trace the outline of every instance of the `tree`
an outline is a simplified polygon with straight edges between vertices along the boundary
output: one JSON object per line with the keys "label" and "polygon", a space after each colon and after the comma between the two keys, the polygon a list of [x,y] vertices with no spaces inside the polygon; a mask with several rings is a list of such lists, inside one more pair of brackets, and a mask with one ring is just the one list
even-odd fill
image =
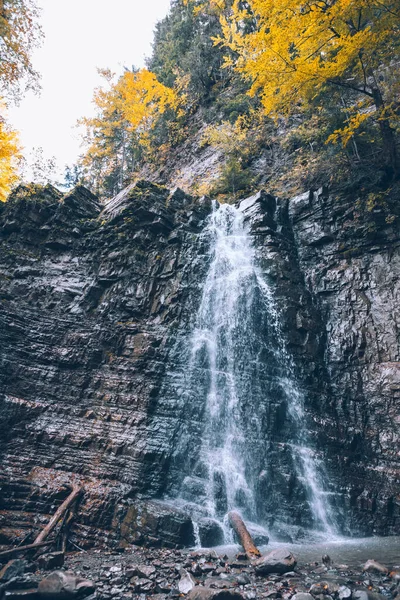
{"label": "tree", "polygon": [[0,115],[0,201],[2,202],[6,201],[12,187],[16,182],[18,178],[17,172],[18,162],[21,158],[17,134],[7,125],[4,119]]}
{"label": "tree", "polygon": [[199,2],[195,0],[172,0],[170,12],[167,17],[157,24],[155,32],[152,57],[148,62],[149,67],[165,85],[172,87],[179,75],[189,76],[188,90],[191,100],[203,102],[216,84],[227,82],[230,74],[227,70],[222,68],[224,60],[224,51],[214,45],[212,38],[221,34],[220,15],[229,10],[230,0],[226,4],[225,0],[212,0]]}
{"label": "tree", "polygon": [[27,88],[37,87],[39,76],[32,66],[31,59],[32,50],[41,43],[42,33],[38,21],[38,8],[33,0],[1,0],[0,5],[0,92],[5,97],[11,96],[18,100],[19,84],[23,81]]}
{"label": "tree", "polygon": [[[41,36],[41,31],[37,21],[38,10],[32,0],[0,0],[0,94],[9,99],[18,100],[19,84],[24,80],[27,87],[36,87],[38,80],[38,75],[33,68],[31,62],[31,53],[34,47],[39,43]],[[0,163],[0,201],[5,201],[12,187],[18,180],[17,170],[21,157],[21,153],[16,132],[6,124],[5,111],[6,107],[0,98]]]}
{"label": "tree", "polygon": [[64,182],[60,184],[61,186],[67,188],[65,189],[70,189],[80,184],[83,185],[84,183],[84,174],[83,170],[81,166],[77,164],[73,164],[72,166],[66,165],[64,172]]}
{"label": "tree", "polygon": [[56,185],[56,175],[59,170],[57,164],[56,157],[54,156],[46,158],[42,147],[34,147],[27,161],[26,167],[30,172],[30,176],[34,183],[44,185],[49,184]]}
{"label": "tree", "polygon": [[169,111],[178,115],[183,97],[179,98],[176,92],[158,81],[156,75],[146,69],[127,71],[115,81],[113,74],[106,70],[101,72],[108,84],[108,89],[100,88],[95,91],[94,100],[97,111],[96,117],[83,119],[79,122],[86,127],[85,143],[87,148],[81,162],[85,172],[85,177],[99,194],[113,195],[123,187],[136,159],[151,152],[151,132],[156,127],[158,119]]}
{"label": "tree", "polygon": [[[246,0],[234,0],[231,16],[222,17],[223,36],[218,40],[236,54],[236,59],[227,61],[252,82],[251,94],[260,96],[265,112],[270,115],[277,116],[301,110],[305,105],[317,107],[326,98],[330,88],[342,89],[352,94],[351,115],[348,116],[344,135],[348,140],[366,119],[374,118],[380,129],[385,164],[389,175],[399,175],[399,161],[394,128],[399,116],[399,103],[387,82],[391,71],[399,71],[400,29],[400,6],[398,0]],[[256,25],[251,32],[245,26],[250,17]]]}

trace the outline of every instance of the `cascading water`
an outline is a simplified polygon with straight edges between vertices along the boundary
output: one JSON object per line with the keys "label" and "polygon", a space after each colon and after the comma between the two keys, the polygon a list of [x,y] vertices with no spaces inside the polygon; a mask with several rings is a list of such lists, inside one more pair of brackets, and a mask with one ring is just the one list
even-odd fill
{"label": "cascading water", "polygon": [[323,488],[320,466],[309,446],[305,417],[303,396],[295,380],[293,360],[287,351],[279,324],[279,312],[275,305],[269,284],[262,276],[255,259],[255,251],[240,210],[229,205],[215,206],[203,234],[210,246],[210,263],[191,341],[191,352],[185,375],[186,387],[195,393],[200,403],[205,403],[202,433],[195,465],[183,482],[181,497],[200,507],[201,513],[221,521],[229,510],[238,509],[248,521],[260,521],[257,499],[260,495],[260,482],[273,472],[273,465],[265,470],[265,458],[268,454],[267,445],[274,398],[279,398],[278,408],[283,407],[283,420],[289,424],[287,443],[296,475],[305,491],[314,527],[332,536],[335,528],[333,515],[327,495]]}

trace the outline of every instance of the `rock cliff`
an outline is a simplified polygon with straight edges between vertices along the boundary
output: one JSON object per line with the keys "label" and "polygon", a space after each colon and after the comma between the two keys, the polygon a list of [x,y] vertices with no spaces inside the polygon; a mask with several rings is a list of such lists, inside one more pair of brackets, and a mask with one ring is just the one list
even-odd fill
{"label": "rock cliff", "polygon": [[[86,189],[79,187],[64,196],[52,187],[20,187],[1,209],[0,218],[0,365],[0,545],[24,539],[30,530],[37,531],[67,494],[70,481],[80,481],[86,490],[71,537],[78,544],[142,542],[169,545],[193,544],[193,526],[187,514],[160,499],[174,497],[185,475],[179,459],[186,452],[186,464],[190,466],[202,428],[202,405],[193,393],[188,399],[181,387],[184,365],[180,359],[196,313],[208,264],[207,244],[200,235],[212,204],[207,198],[195,199],[177,189],[172,192],[151,183],[141,182],[126,189],[104,206]],[[260,268],[272,283],[282,319],[282,325],[306,399],[308,424],[317,457],[325,462],[328,486],[344,530],[366,534],[400,532],[400,495],[399,418],[400,372],[398,359],[399,235],[396,223],[381,223],[372,237],[356,216],[352,199],[318,191],[287,200],[275,199],[262,192],[246,202],[244,212],[252,232]],[[259,480],[260,517],[271,526],[307,525],[303,486],[295,478],[286,455],[285,407],[278,395],[267,411],[268,446],[259,450],[270,466]]]}

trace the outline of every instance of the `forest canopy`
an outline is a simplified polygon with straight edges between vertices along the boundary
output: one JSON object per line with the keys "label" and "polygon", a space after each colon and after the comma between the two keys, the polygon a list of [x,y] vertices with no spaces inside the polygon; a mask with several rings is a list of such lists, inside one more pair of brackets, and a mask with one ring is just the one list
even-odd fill
{"label": "forest canopy", "polygon": [[[218,41],[234,52],[235,58],[228,62],[251,82],[250,93],[260,95],[265,112],[273,117],[291,113],[311,105],[316,107],[328,97],[331,89],[353,93],[346,125],[331,136],[332,141],[341,137],[346,143],[365,120],[372,118],[378,123],[382,139],[385,163],[392,172],[399,172],[399,162],[394,131],[399,119],[399,92],[400,6],[397,0],[321,0],[306,2],[302,0],[234,0],[231,15],[222,17],[223,34]],[[250,32],[243,25],[251,19],[253,26]]]}
{"label": "forest canopy", "polygon": [[[278,148],[272,152],[276,158],[292,148],[298,153],[292,161],[293,170],[303,172],[305,162],[320,170],[319,164],[325,160],[325,177],[329,176],[329,166],[337,161],[341,169],[380,168],[388,182],[399,175],[398,134],[399,130],[400,96],[400,7],[397,0],[231,0],[172,0],[169,14],[156,25],[152,55],[147,62],[147,69],[130,76],[132,82],[146,74],[141,98],[123,91],[128,75],[122,75],[109,93],[97,91],[94,100],[100,110],[96,120],[87,121],[86,152],[81,162],[87,181],[96,181],[96,190],[111,196],[145,163],[159,164],[168,159],[168,154],[189,132],[194,133],[201,114],[202,127],[206,126],[203,142],[212,146],[225,157],[218,184],[210,192],[246,189],[255,181],[250,165],[255,156],[269,146]],[[150,96],[149,84],[162,91],[160,95]],[[271,171],[280,171],[279,158]],[[228,142],[226,131],[233,132]],[[315,151],[321,159],[315,160]]]}

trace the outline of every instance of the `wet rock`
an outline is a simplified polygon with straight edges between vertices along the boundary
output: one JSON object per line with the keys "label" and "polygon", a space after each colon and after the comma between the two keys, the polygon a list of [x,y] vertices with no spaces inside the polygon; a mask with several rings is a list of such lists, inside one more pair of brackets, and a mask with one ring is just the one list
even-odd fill
{"label": "wet rock", "polygon": [[233,588],[237,586],[237,580],[234,576],[230,575],[230,576],[222,578],[218,577],[208,577],[204,582],[204,586],[216,589],[226,589]]}
{"label": "wet rock", "polygon": [[220,590],[213,589],[199,586],[195,586],[190,592],[188,596],[187,595],[188,600],[243,600],[244,596],[239,592],[235,590],[226,589]]}
{"label": "wet rock", "polygon": [[338,596],[339,600],[347,600],[352,597],[352,593],[351,589],[346,586],[340,586],[339,590],[338,591]]}
{"label": "wet rock", "polygon": [[133,577],[130,582],[136,592],[149,592],[153,590],[155,586],[155,583],[149,579],[148,579],[144,577]]}
{"label": "wet rock", "polygon": [[282,574],[293,570],[296,566],[297,562],[293,554],[289,551],[285,549],[276,549],[253,561],[252,564],[257,574],[264,575],[271,573],[280,573]]}
{"label": "wet rock", "polygon": [[199,534],[201,545],[204,547],[208,547],[217,546],[223,544],[224,540],[224,534],[223,530],[221,526],[215,519],[204,518],[199,520],[198,524],[199,528]]}
{"label": "wet rock", "polygon": [[150,565],[138,565],[136,568],[136,574],[143,578],[149,578],[156,572],[156,568],[154,566]]}
{"label": "wet rock", "polygon": [[250,577],[245,573],[241,573],[237,578],[237,583],[240,585],[246,585],[250,583],[251,581]]}
{"label": "wet rock", "polygon": [[340,590],[340,585],[333,581],[323,581],[315,583],[310,587],[309,591],[312,595],[316,596],[321,594],[325,595],[338,594]]}
{"label": "wet rock", "polygon": [[31,588],[29,589],[19,589],[7,590],[4,592],[4,596],[2,596],[0,591],[0,598],[4,598],[4,600],[39,600],[40,596],[39,596],[37,588]]}
{"label": "wet rock", "polygon": [[331,564],[331,559],[329,555],[326,554],[322,556],[322,561],[324,565],[329,567]]}
{"label": "wet rock", "polygon": [[353,592],[352,596],[353,600],[383,600],[387,599],[385,596],[379,593],[374,592],[365,590],[357,590]]}
{"label": "wet rock", "polygon": [[28,564],[27,561],[19,559],[13,559],[8,562],[0,571],[0,582],[6,582],[16,577],[20,577],[23,575]]}
{"label": "wet rock", "polygon": [[366,572],[385,574],[385,575],[389,573],[389,571],[385,566],[378,562],[374,560],[370,559],[365,563],[363,567],[363,571]]}
{"label": "wet rock", "polygon": [[256,546],[260,546],[267,545],[269,542],[269,536],[267,532],[261,527],[256,526],[252,525],[247,525],[247,528]]}
{"label": "wet rock", "polygon": [[39,583],[38,591],[41,598],[51,600],[67,600],[70,598],[79,597],[83,598],[93,593],[96,588],[95,584],[91,581],[76,577],[72,572],[64,571],[55,571]]}
{"label": "wet rock", "polygon": [[312,595],[309,593],[302,592],[298,592],[292,596],[292,600],[314,600]]}
{"label": "wet rock", "polygon": [[[0,210],[0,298],[0,359],[8,368],[0,377],[1,501],[4,520],[1,524],[4,545],[14,544],[12,531],[23,521],[26,506],[44,522],[65,497],[62,486],[74,476],[90,479],[74,528],[74,542],[87,548],[105,539],[112,546],[132,543],[172,547],[194,543],[189,518],[137,499],[161,496],[168,489],[174,496],[182,486],[182,464],[194,465],[198,456],[200,424],[196,390],[191,390],[183,412],[184,370],[175,369],[196,313],[209,260],[207,240],[201,239],[201,222],[210,210],[209,198],[202,202],[147,182],[137,182],[103,206],[86,190],[79,189],[64,196],[52,187],[20,189]],[[241,206],[254,234],[253,241],[259,267],[271,280],[286,342],[290,348],[309,417],[310,440],[315,444],[317,461],[324,461],[331,484],[326,492],[343,491],[335,497],[341,513],[345,505],[350,529],[388,534],[399,532],[398,484],[396,480],[398,435],[392,424],[398,419],[399,380],[396,315],[400,267],[397,226],[389,221],[363,223],[355,201],[358,192],[339,197],[320,190],[289,200],[277,200],[265,193],[255,195]],[[284,392],[272,381],[270,368],[278,371],[268,315],[260,311],[254,345],[263,348],[253,372],[248,371],[251,390],[243,410],[244,428],[248,433],[250,462],[260,474],[255,500],[263,522],[273,515],[284,529],[289,522],[305,528],[314,521],[306,501],[307,490],[296,472],[290,446],[295,436]],[[218,511],[226,510],[226,492],[222,476],[215,480]],[[251,426],[255,413],[262,421],[258,429]]]}
{"label": "wet rock", "polygon": [[197,582],[196,581],[191,574],[184,569],[181,569],[180,576],[181,574],[181,578],[178,584],[178,588],[179,592],[185,594],[190,593],[191,589],[195,587]]}
{"label": "wet rock", "polygon": [[56,552],[52,553],[46,554],[40,556],[37,562],[40,569],[47,570],[55,569],[63,566],[65,558],[64,552]]}

